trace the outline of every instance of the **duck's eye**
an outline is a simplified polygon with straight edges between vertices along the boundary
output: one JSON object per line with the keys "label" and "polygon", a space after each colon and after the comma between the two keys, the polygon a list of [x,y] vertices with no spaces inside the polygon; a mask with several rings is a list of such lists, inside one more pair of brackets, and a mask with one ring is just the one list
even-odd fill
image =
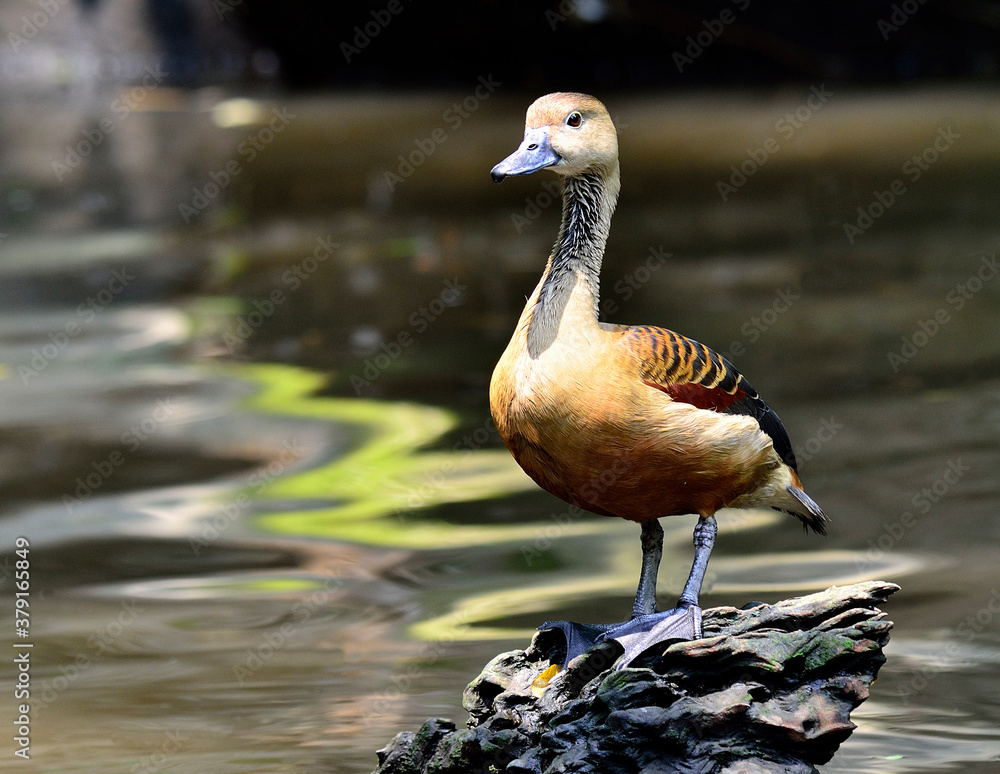
{"label": "duck's eye", "polygon": [[566,118],[566,124],[571,127],[575,128],[580,126],[582,123],[582,115],[578,112],[573,112]]}

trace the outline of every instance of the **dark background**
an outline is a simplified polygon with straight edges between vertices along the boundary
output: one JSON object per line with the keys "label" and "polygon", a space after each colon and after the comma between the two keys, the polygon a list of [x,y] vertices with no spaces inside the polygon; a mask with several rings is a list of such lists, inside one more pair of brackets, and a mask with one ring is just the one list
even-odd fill
{"label": "dark background", "polygon": [[[988,80],[997,78],[1000,6],[992,2],[797,2],[769,3],[740,0],[716,3],[663,3],[634,0],[587,0],[555,2],[457,2],[419,3],[412,0],[381,0],[371,3],[275,2],[268,0],[213,0],[213,9],[221,22],[234,27],[252,47],[264,47],[279,55],[281,82],[290,89],[464,87],[467,72],[493,73],[499,79],[534,91],[551,89],[620,90],[743,84],[759,87],[788,81],[830,79],[867,84],[907,83],[932,79]],[[188,58],[188,76],[194,81],[208,79],[214,55],[200,42],[193,7],[182,0],[158,0],[149,6],[150,20],[175,56]],[[690,43],[725,14],[732,19],[708,45],[712,52],[679,70],[672,55],[689,51]],[[389,5],[399,10],[377,33],[379,46],[365,45],[365,27],[375,31],[372,13],[385,20]],[[355,46],[359,52],[347,62],[340,44]]]}

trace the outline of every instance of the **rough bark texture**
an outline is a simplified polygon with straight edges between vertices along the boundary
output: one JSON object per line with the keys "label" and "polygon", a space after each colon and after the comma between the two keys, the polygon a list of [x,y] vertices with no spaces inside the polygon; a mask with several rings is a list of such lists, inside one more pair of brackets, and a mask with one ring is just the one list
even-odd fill
{"label": "rough bark texture", "polygon": [[876,607],[899,587],[887,582],[867,582],[749,609],[722,607],[704,611],[702,640],[669,642],[646,653],[627,670],[611,670],[622,649],[615,643],[600,644],[574,660],[562,674],[547,683],[543,673],[561,658],[561,639],[550,630],[537,632],[527,650],[498,654],[466,689],[463,704],[471,715],[465,730],[444,719],[429,719],[417,733],[403,732],[378,753],[377,774],[557,774],[665,774],[672,772],[736,774],[807,774],[829,760],[855,727],[849,713],[869,696],[868,688],[885,659],[882,652],[892,625]]}

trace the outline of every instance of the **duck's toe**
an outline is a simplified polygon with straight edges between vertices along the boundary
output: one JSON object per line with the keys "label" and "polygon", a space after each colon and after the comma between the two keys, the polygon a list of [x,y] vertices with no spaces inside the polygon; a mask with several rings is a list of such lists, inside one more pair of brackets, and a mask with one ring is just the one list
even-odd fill
{"label": "duck's toe", "polygon": [[539,626],[539,630],[555,630],[564,634],[566,645],[566,653],[562,663],[564,667],[596,644],[613,640],[623,647],[624,652],[615,664],[615,669],[622,669],[630,665],[635,658],[651,647],[670,640],[692,640],[702,637],[702,609],[696,605],[686,605],[667,611],[638,616],[626,622],[614,624],[585,624],[567,621],[548,621]]}
{"label": "duck's toe", "polygon": [[562,632],[566,642],[566,654],[563,660],[563,666],[568,665],[573,659],[587,651],[591,647],[601,640],[603,635],[608,631],[623,624],[612,624],[608,625],[596,624],[585,624],[567,621],[548,621],[538,627],[539,631],[550,629]]}
{"label": "duck's toe", "polygon": [[666,611],[639,616],[625,623],[608,627],[598,637],[597,642],[612,640],[617,642],[624,648],[624,652],[615,665],[615,669],[622,669],[630,665],[637,656],[654,646],[669,640],[691,640],[700,638],[702,634],[701,624],[702,614],[701,608],[695,605],[688,605]]}

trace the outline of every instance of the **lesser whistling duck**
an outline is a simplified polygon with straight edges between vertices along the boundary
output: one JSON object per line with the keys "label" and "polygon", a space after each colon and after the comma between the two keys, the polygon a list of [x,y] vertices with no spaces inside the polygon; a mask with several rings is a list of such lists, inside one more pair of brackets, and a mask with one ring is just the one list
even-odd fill
{"label": "lesser whistling duck", "polygon": [[[549,621],[542,628],[562,628],[567,640],[566,664],[597,641],[615,639],[626,649],[617,666],[622,667],[647,648],[669,638],[695,639],[701,636],[700,590],[717,532],[715,513],[721,508],[771,507],[795,516],[818,533],[824,533],[825,513],[803,490],[788,435],[778,417],[729,361],[698,342],[659,327],[606,324],[598,321],[599,274],[620,185],[617,136],[607,108],[594,97],[577,93],[556,93],[539,98],[528,108],[523,142],[513,154],[492,168],[493,181],[550,168],[562,178],[562,221],[552,254],[493,373],[490,388],[491,411],[502,440],[520,465],[544,490],[593,513],[629,519],[641,524],[642,566],[630,622],[602,626]],[[655,590],[664,537],[657,518],[690,513],[700,515],[694,531],[695,561],[676,608],[656,613]]]}

